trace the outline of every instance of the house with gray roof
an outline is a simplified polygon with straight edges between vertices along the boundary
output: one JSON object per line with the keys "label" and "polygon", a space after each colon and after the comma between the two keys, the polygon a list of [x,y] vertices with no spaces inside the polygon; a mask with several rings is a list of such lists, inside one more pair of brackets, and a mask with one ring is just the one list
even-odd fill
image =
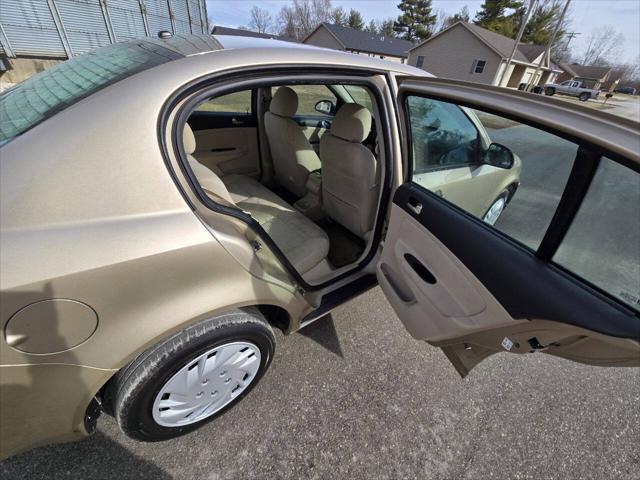
{"label": "house with gray roof", "polygon": [[257,38],[273,39],[292,42],[297,42],[294,38],[287,37],[269,33],[262,33],[242,28],[233,28],[221,26],[214,26],[210,33],[213,35],[220,35],[239,36]]}
{"label": "house with gray roof", "polygon": [[601,89],[603,84],[607,84],[607,88],[611,85],[611,81],[619,79],[621,75],[619,73],[615,79],[611,67],[574,64],[569,64],[561,63],[561,67],[563,72],[558,78],[558,83],[567,80],[575,80],[582,81],[588,88],[597,89]]}
{"label": "house with gray roof", "polygon": [[553,82],[562,71],[546,54],[544,45],[520,44],[517,47],[511,62],[502,79],[507,62],[515,44],[515,40],[470,23],[460,21],[410,49],[408,63],[413,66],[423,69],[439,77],[456,79],[494,85],[517,88],[522,84],[527,84],[534,74],[539,63],[542,59],[542,65],[536,76],[534,85]]}
{"label": "house with gray roof", "polygon": [[321,24],[304,39],[302,43],[354,53],[384,59],[401,63],[405,63],[408,56],[409,49],[413,47],[413,43],[406,40],[358,30],[325,22]]}

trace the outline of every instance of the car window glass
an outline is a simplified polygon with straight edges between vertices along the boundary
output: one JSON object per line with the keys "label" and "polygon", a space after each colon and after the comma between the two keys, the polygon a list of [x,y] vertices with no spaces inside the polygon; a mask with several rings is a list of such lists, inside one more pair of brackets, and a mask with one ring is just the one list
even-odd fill
{"label": "car window glass", "polygon": [[26,80],[0,94],[0,144],[12,139],[80,100],[108,86],[135,74],[184,56],[174,51],[152,43],[140,41],[139,43],[120,43],[104,47],[68,60]]}
{"label": "car window glass", "polygon": [[314,108],[318,101],[329,100],[335,105],[337,104],[337,98],[326,85],[290,85],[289,88],[293,89],[298,96],[298,107],[296,115],[303,116],[315,116],[324,115]]}
{"label": "car window glass", "polygon": [[567,182],[577,150],[577,145],[541,130],[498,116],[472,109],[463,109],[453,104],[409,95],[407,100],[413,159],[412,181],[482,220],[533,250],[537,249],[553,217]]}
{"label": "car window glass", "polygon": [[414,152],[414,175],[436,169],[447,169],[462,166],[469,166],[477,161],[477,144],[479,132],[474,124],[463,110],[455,105],[419,97],[410,97],[408,102],[411,121],[411,129]]}
{"label": "car window glass", "polygon": [[355,85],[345,85],[344,87],[347,91],[355,103],[357,103],[363,106],[369,110],[373,116],[373,107],[371,97],[367,89],[361,86]]}
{"label": "car window glass", "polygon": [[244,90],[217,97],[201,104],[194,110],[199,111],[209,111],[233,113],[248,115],[251,114],[252,97],[251,90]]}
{"label": "car window glass", "polygon": [[606,291],[639,311],[640,308],[640,174],[607,158],[603,158],[582,204],[567,233],[553,259],[557,263]]}

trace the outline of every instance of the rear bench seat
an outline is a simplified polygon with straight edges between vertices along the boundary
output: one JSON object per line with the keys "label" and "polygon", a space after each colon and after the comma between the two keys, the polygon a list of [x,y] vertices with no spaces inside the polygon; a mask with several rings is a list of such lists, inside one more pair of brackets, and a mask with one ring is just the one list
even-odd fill
{"label": "rear bench seat", "polygon": [[307,272],[317,265],[327,256],[329,249],[329,239],[327,235],[320,227],[253,178],[241,175],[228,175],[221,178],[235,204],[252,215],[276,243],[296,269],[302,274]]}
{"label": "rear bench seat", "polygon": [[300,274],[308,272],[326,258],[329,250],[329,238],[323,230],[305,216],[253,178],[241,175],[232,175],[220,176],[199,162],[192,156],[196,146],[195,139],[190,128],[186,125],[184,130],[183,141],[185,152],[192,170],[203,188],[234,204],[243,210],[250,212],[253,217],[263,228],[281,249],[287,258]]}

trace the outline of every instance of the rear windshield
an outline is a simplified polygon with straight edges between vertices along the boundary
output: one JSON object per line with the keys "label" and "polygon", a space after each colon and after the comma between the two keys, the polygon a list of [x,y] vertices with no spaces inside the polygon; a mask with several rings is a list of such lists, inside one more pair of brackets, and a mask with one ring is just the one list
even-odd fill
{"label": "rear windshield", "polygon": [[184,56],[180,53],[149,42],[140,41],[113,44],[71,59],[30,78],[10,89],[0,94],[0,145],[4,144],[57,113],[99,90],[134,74]]}

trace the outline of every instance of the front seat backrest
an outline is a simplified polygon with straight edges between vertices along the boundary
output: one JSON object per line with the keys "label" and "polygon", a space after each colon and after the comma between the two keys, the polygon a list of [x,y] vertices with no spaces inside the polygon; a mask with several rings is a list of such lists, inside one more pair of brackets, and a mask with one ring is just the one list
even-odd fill
{"label": "front seat backrest", "polygon": [[321,165],[320,160],[299,126],[291,117],[295,115],[298,105],[298,96],[290,87],[279,87],[272,99],[269,108],[264,117],[265,128],[268,139],[276,179],[280,185],[298,197],[304,196],[306,192],[305,184],[310,173],[315,170],[320,169]]}
{"label": "front seat backrest", "polygon": [[376,159],[371,151],[361,143],[366,139],[370,132],[372,120],[370,112],[363,106],[353,103],[347,103],[340,108],[333,121],[330,132],[322,136],[320,143],[320,156],[322,163],[322,185],[324,209],[328,216],[361,238],[365,238],[373,227],[378,196],[379,185]]}

